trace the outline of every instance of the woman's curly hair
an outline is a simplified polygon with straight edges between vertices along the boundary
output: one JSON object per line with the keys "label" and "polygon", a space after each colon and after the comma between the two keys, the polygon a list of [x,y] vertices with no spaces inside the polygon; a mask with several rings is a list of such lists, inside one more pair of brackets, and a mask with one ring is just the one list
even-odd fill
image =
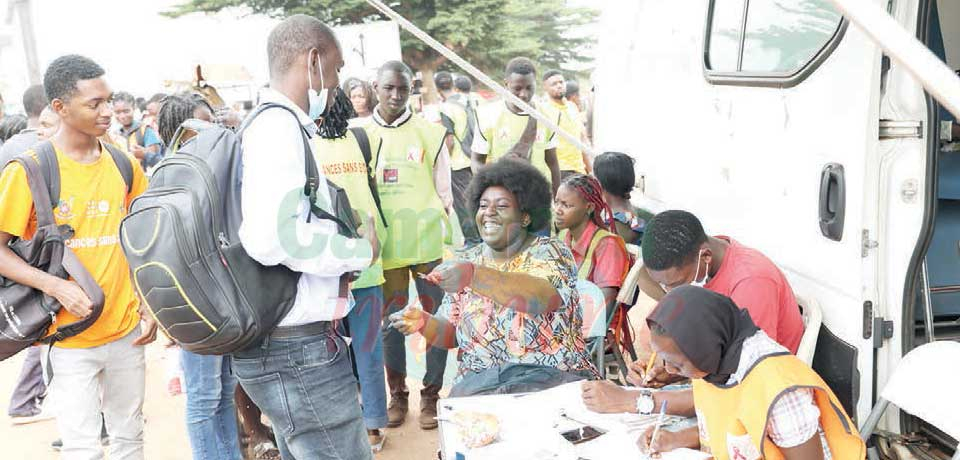
{"label": "woman's curly hair", "polygon": [[528,162],[511,158],[503,158],[498,161],[481,168],[471,181],[467,194],[472,211],[475,216],[478,209],[481,196],[488,187],[502,186],[514,195],[521,212],[529,215],[531,220],[528,231],[535,232],[548,228],[551,218],[552,195],[550,186],[543,174]]}

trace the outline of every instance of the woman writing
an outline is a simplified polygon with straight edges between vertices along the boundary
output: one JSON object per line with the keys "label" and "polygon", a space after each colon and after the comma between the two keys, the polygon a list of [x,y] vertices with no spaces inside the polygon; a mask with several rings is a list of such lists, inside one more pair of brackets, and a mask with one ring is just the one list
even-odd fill
{"label": "woman writing", "polygon": [[665,363],[668,372],[690,378],[693,382],[694,407],[669,409],[669,392],[653,393],[654,405],[668,400],[668,413],[698,417],[699,429],[672,433],[661,429],[656,439],[651,439],[653,429],[648,430],[639,441],[640,448],[657,453],[683,447],[698,448],[711,453],[716,460],[741,459],[781,459],[792,460],[863,459],[866,449],[854,425],[831,390],[813,370],[768,336],[754,324],[747,311],[739,309],[729,298],[698,287],[682,286],[670,291],[647,318],[652,333],[651,346]]}
{"label": "woman writing", "polygon": [[596,372],[587,357],[581,332],[582,318],[576,286],[576,265],[569,250],[555,239],[535,236],[531,230],[544,227],[550,217],[550,189],[544,177],[530,163],[509,159],[503,159],[482,169],[474,178],[468,193],[471,205],[476,208],[476,221],[483,243],[459,252],[455,261],[443,263],[427,276],[447,293],[436,315],[431,315],[418,308],[409,308],[390,316],[391,325],[405,334],[419,332],[434,346],[460,349],[460,367],[450,396],[533,391],[595,376]]}

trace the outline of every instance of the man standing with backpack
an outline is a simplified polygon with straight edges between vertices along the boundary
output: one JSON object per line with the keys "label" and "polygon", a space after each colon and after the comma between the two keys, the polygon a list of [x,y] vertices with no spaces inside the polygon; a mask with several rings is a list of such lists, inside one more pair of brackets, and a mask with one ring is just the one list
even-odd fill
{"label": "man standing with backpack", "polygon": [[[61,119],[61,129],[47,142],[39,144],[19,158],[25,163],[10,164],[0,177],[0,276],[42,292],[61,304],[53,328],[100,313],[95,322],[77,335],[55,342],[49,353],[52,374],[50,392],[57,403],[57,426],[63,441],[61,453],[63,459],[102,459],[101,435],[101,411],[110,435],[111,460],[143,459],[144,345],[156,339],[156,325],[150,317],[143,317],[144,325],[140,326],[139,304],[118,239],[119,225],[133,199],[146,188],[146,178],[140,169],[132,166],[133,158],[109,149],[98,140],[109,128],[112,111],[110,105],[112,92],[104,78],[104,70],[90,59],[70,54],[52,61],[44,76],[44,87],[51,106]],[[51,193],[56,223],[69,226],[73,233],[65,243],[103,292],[105,300],[99,313],[94,310],[94,303],[77,282],[60,278],[33,267],[15,254],[8,245],[15,238],[31,239],[38,226],[36,215],[46,210],[35,209],[24,165],[36,161],[41,168],[51,168],[48,184],[60,192]]]}
{"label": "man standing with backpack", "polygon": [[138,159],[144,170],[157,164],[163,156],[163,145],[154,128],[136,119],[135,114],[136,100],[130,93],[119,92],[114,95],[113,109],[116,120],[120,125],[119,130],[113,137],[118,146]]}
{"label": "man standing with backpack", "polygon": [[[233,367],[244,390],[271,420],[283,459],[370,459],[372,455],[365,431],[346,344],[336,329],[336,322],[345,317],[353,307],[344,275],[365,270],[378,258],[379,246],[372,215],[364,219],[363,238],[355,239],[339,235],[336,224],[311,212],[311,204],[304,194],[306,159],[314,153],[304,136],[315,137],[318,131],[314,121],[328,113],[339,83],[339,69],[344,65],[341,48],[330,28],[314,17],[294,14],[275,27],[270,34],[267,47],[271,85],[260,93],[261,104],[277,104],[289,110],[266,109],[243,129],[243,173],[240,187],[242,210],[239,238],[248,255],[265,266],[282,265],[301,274],[292,308],[262,343],[233,354]],[[323,172],[318,175],[316,205],[330,213],[331,199]]]}
{"label": "man standing with backpack", "polygon": [[471,214],[467,199],[466,191],[472,179],[471,158],[470,147],[472,143],[476,125],[476,112],[467,94],[454,93],[454,78],[450,72],[442,71],[435,74],[434,81],[442,101],[439,109],[441,122],[447,131],[445,143],[450,154],[451,177],[452,181],[453,204],[465,242],[465,246],[469,247],[481,242],[474,218]]}

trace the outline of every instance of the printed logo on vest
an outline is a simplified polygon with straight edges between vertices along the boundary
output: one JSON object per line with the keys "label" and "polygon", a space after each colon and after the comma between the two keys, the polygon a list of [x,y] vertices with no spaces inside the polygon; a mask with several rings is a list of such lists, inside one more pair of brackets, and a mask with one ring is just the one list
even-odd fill
{"label": "printed logo on vest", "polygon": [[727,449],[730,460],[760,460],[761,458],[760,454],[752,442],[751,437],[747,434],[736,436],[729,433],[727,435]]}
{"label": "printed logo on vest", "polygon": [[394,184],[399,182],[399,173],[398,169],[393,168],[391,169],[383,169],[383,182],[386,184]]}

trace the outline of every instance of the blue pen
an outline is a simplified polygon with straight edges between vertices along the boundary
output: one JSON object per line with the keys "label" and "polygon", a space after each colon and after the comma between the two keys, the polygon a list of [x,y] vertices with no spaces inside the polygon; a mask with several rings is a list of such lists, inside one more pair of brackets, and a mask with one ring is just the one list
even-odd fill
{"label": "blue pen", "polygon": [[650,447],[653,444],[664,421],[667,406],[667,402],[668,401],[664,400],[661,405],[660,412],[653,432],[651,438],[650,443]]}

